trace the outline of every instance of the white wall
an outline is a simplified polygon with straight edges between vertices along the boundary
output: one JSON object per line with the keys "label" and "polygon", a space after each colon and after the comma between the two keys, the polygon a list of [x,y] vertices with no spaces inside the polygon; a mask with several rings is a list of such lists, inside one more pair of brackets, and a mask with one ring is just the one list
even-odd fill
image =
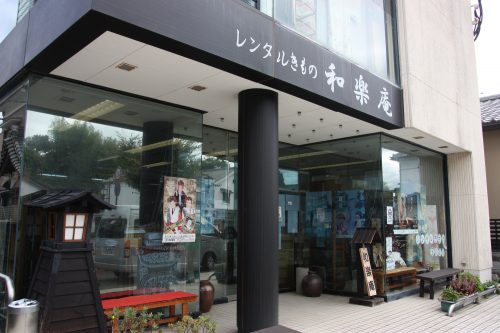
{"label": "white wall", "polygon": [[472,34],[470,0],[398,0],[398,21],[402,87],[404,91],[405,127],[414,128],[462,148],[466,152],[448,155],[448,170],[450,197],[450,211],[453,257],[453,267],[466,269],[480,275],[483,280],[491,278],[491,252],[489,236],[489,220],[483,145],[473,39]]}

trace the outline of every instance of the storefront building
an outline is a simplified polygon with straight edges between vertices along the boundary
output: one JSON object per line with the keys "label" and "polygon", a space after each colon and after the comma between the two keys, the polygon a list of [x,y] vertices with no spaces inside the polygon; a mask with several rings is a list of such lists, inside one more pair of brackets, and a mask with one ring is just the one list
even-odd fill
{"label": "storefront building", "polygon": [[[96,214],[81,226],[72,223],[66,242],[80,238],[88,228],[100,294],[126,290],[179,290],[198,293],[200,279],[212,278],[218,302],[238,299],[238,331],[247,332],[278,324],[278,292],[296,290],[296,268],[306,267],[316,271],[323,279],[323,292],[354,296],[358,291],[359,254],[352,240],[357,228],[374,228],[382,241],[372,245],[370,253],[378,294],[390,301],[415,291],[416,286],[411,277],[402,285],[383,278],[388,270],[403,269],[414,272],[454,267],[468,270],[487,280],[491,275],[491,255],[481,126],[468,2],[451,0],[427,5],[412,1],[277,1],[127,1],[91,0],[72,3],[38,0],[0,46],[0,110],[3,114],[0,180],[3,215],[0,230],[0,271],[14,277],[18,298],[28,294],[43,241],[54,236],[50,224],[26,204],[50,192],[85,189],[114,207]],[[198,311],[198,303],[191,303],[190,311]]]}

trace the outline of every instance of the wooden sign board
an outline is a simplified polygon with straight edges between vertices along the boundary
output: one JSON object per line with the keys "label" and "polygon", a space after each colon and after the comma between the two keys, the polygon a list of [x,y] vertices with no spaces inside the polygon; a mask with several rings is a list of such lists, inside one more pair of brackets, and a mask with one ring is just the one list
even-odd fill
{"label": "wooden sign board", "polygon": [[374,296],[377,294],[375,284],[371,267],[370,262],[369,254],[368,253],[367,248],[363,247],[359,249],[362,266],[363,268],[364,278],[366,289],[368,293],[368,296]]}

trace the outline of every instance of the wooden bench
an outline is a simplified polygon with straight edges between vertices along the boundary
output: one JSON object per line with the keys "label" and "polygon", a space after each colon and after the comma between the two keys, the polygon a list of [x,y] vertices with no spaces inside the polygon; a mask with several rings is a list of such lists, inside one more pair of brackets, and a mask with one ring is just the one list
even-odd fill
{"label": "wooden bench", "polygon": [[451,280],[461,272],[461,270],[453,268],[448,268],[446,269],[437,270],[417,275],[417,279],[420,279],[420,297],[424,297],[424,293],[425,281],[429,281],[430,287],[429,285],[430,299],[434,299],[434,286],[436,281],[446,280],[446,287],[450,286]]}
{"label": "wooden bench", "polygon": [[395,269],[386,271],[382,270],[373,270],[373,273],[377,291],[378,294],[385,294],[385,286],[387,286],[387,289],[393,289],[398,288],[416,283],[416,268],[412,267],[401,267]]}
{"label": "wooden bench", "polygon": [[[139,312],[143,310],[145,306],[149,310],[151,309],[169,307],[169,316],[165,318],[160,319],[159,324],[171,323],[175,322],[188,314],[188,304],[197,300],[197,295],[190,293],[179,291],[172,291],[146,295],[137,295],[117,298],[103,299],[102,301],[102,305],[105,315],[109,317],[112,315],[114,308],[118,308],[122,314],[126,308],[130,307],[135,309]],[[119,332],[119,318],[114,318],[112,322],[112,332]],[[177,304],[181,304],[182,310],[181,315],[179,316],[175,314],[175,308]]]}

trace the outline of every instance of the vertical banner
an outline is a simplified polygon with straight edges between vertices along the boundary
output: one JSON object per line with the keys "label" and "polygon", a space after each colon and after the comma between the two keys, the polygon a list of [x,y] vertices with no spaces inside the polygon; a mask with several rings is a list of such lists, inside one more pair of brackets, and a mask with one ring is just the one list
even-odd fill
{"label": "vertical banner", "polygon": [[377,294],[374,280],[372,271],[368,252],[366,248],[363,247],[359,249],[364,276],[365,285],[367,290],[368,296],[373,296]]}
{"label": "vertical banner", "polygon": [[196,189],[197,185],[195,179],[180,178],[174,177],[170,177],[164,176],[164,183],[163,208],[163,221],[164,225],[162,243],[195,242],[196,232]]}

